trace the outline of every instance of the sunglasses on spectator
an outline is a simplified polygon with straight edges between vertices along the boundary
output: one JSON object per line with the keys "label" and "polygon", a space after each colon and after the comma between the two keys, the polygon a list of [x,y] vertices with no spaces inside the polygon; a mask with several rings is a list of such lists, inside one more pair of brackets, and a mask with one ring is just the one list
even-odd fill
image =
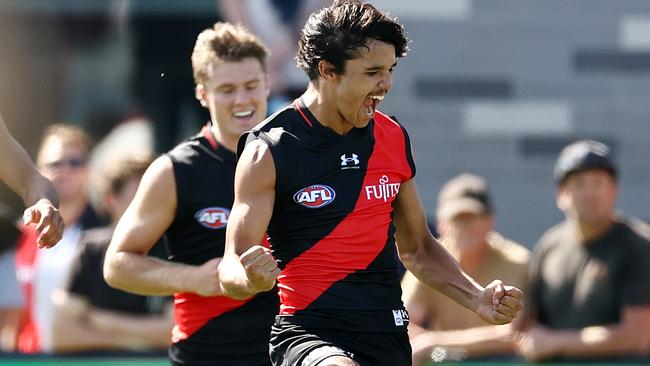
{"label": "sunglasses on spectator", "polygon": [[64,159],[51,162],[43,164],[44,167],[48,169],[53,171],[63,169],[64,167],[68,167],[72,169],[77,169],[86,165],[86,159],[82,158],[71,158],[69,159]]}

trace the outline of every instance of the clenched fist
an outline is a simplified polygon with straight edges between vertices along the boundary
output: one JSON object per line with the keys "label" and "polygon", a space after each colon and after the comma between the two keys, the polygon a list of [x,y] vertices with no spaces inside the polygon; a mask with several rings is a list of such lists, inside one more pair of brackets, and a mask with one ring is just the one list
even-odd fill
{"label": "clenched fist", "polygon": [[504,285],[500,280],[496,280],[485,287],[476,312],[482,319],[491,324],[506,324],[512,321],[523,307],[523,293],[515,287]]}
{"label": "clenched fist", "polygon": [[281,272],[274,257],[272,255],[270,250],[260,245],[255,245],[250,248],[240,255],[240,262],[245,270],[248,280],[248,288],[256,293],[270,290],[275,286],[276,279]]}

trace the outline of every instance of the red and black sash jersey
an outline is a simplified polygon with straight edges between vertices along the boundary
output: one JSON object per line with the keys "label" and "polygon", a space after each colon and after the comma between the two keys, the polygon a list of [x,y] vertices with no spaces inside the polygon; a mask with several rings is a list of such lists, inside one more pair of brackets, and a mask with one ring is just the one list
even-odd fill
{"label": "red and black sash jersey", "polygon": [[399,191],[400,185],[416,174],[408,135],[402,126],[379,111],[365,128],[353,128],[344,136],[320,124],[299,99],[294,104],[270,117],[261,125],[241,138],[238,147],[240,154],[246,143],[258,138],[266,142],[270,149],[276,169],[275,204],[268,231],[272,251],[282,270],[278,283],[281,302],[280,314],[285,316],[286,321],[317,327],[340,327],[361,331],[404,331],[409,320],[402,303],[392,220],[392,203]]}
{"label": "red and black sash jersey", "polygon": [[[226,225],[234,199],[234,177],[236,158],[234,153],[217,144],[206,125],[200,134],[182,143],[167,154],[172,161],[177,193],[177,207],[175,217],[166,234],[170,261],[198,265],[216,257],[222,257],[224,253]],[[268,365],[268,339],[273,318],[278,313],[278,295],[272,290],[243,301],[236,300],[223,296],[205,297],[190,293],[178,293],[174,295],[175,326],[172,334],[174,343],[169,353],[173,360],[190,364],[212,364],[218,359],[220,365]],[[261,357],[263,362],[257,361]]]}

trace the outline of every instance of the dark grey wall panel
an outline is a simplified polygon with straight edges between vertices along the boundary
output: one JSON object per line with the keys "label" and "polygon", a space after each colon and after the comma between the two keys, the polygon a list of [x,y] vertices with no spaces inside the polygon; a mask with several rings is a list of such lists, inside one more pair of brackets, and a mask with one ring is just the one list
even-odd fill
{"label": "dark grey wall panel", "polygon": [[428,77],[418,78],[414,86],[415,92],[419,98],[442,99],[484,98],[493,99],[507,99],[512,97],[513,93],[513,88],[510,82],[504,78],[473,78],[451,77],[446,78]]}
{"label": "dark grey wall panel", "polygon": [[560,137],[548,136],[550,137],[537,136],[523,137],[518,140],[518,150],[523,157],[530,158],[546,158],[555,161],[564,147],[575,141],[588,138],[602,142],[610,146],[612,157],[616,154],[617,143],[610,138],[598,136],[575,136],[571,137],[567,136]]}
{"label": "dark grey wall panel", "polygon": [[575,69],[579,72],[635,72],[650,73],[650,52],[627,52],[615,50],[583,50],[575,51],[573,58],[573,62]]}

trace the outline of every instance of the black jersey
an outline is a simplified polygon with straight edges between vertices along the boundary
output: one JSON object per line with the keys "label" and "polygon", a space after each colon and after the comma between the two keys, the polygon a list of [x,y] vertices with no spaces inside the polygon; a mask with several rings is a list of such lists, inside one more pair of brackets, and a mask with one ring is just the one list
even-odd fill
{"label": "black jersey", "polygon": [[297,100],[294,104],[270,117],[262,125],[241,138],[238,148],[241,153],[246,143],[258,138],[266,142],[270,149],[276,169],[275,205],[268,229],[268,237],[274,257],[278,260],[282,272],[278,279],[281,307],[277,323],[287,322],[315,328],[336,328],[360,331],[405,332],[409,318],[402,304],[392,221],[392,204],[402,183],[411,179],[416,174],[409,139],[405,130],[393,119],[378,112],[365,128],[354,128],[345,135],[340,135],[319,123],[301,101]]}
{"label": "black jersey", "polygon": [[578,240],[574,226],[566,220],[547,231],[536,245],[530,293],[530,306],[536,310],[538,322],[552,329],[574,329],[620,323],[626,307],[650,305],[650,229],[647,224],[631,217],[619,216],[611,228],[598,237],[584,243]]}
{"label": "black jersey", "polygon": [[[177,208],[174,220],[166,232],[170,260],[186,264],[199,265],[213,258],[224,256],[225,232],[231,207],[234,200],[234,175],[236,158],[234,153],[217,144],[207,125],[200,134],[179,145],[167,154],[172,160],[177,192]],[[176,364],[201,365],[269,365],[268,348],[269,333],[273,319],[278,310],[278,296],[273,290],[243,301],[236,300],[223,296],[205,297],[190,293],[178,293],[174,295],[175,326],[173,332],[173,344],[170,350],[170,357]]]}

